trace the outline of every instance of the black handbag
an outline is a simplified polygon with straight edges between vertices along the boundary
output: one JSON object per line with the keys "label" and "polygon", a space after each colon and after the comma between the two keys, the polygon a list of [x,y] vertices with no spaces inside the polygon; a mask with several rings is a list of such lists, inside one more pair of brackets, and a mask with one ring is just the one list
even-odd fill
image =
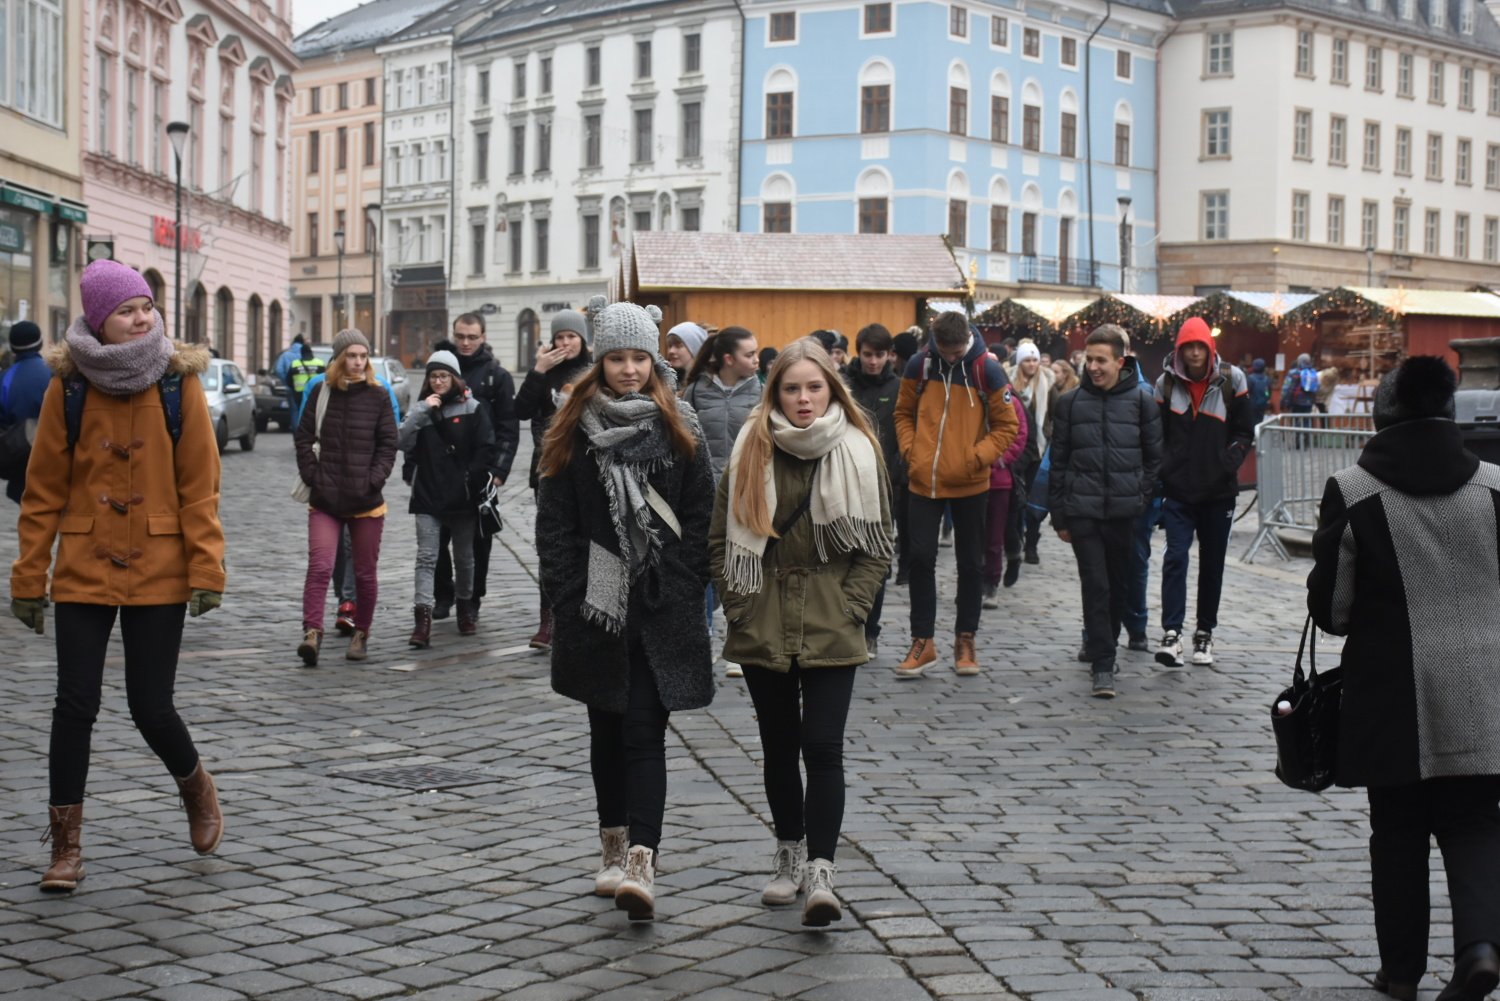
{"label": "black handbag", "polygon": [[[1316,668],[1316,633],[1310,615],[1305,624],[1297,656],[1292,685],[1283,691],[1272,704],[1270,710],[1277,751],[1276,775],[1287,787],[1319,793],[1333,784],[1336,771],[1342,685],[1342,668],[1336,668],[1319,673]],[[1304,648],[1309,652],[1309,670],[1304,677],[1302,662]],[[1290,709],[1278,710],[1284,702]],[[1308,643],[1309,630],[1313,641]]]}
{"label": "black handbag", "polygon": [[23,420],[11,425],[0,427],[0,479],[10,480],[19,478],[25,472],[31,451],[37,423],[35,420]]}

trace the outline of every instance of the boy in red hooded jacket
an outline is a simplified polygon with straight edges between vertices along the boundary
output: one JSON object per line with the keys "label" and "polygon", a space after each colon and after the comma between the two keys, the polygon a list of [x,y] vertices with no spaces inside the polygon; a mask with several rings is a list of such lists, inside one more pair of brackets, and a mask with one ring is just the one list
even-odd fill
{"label": "boy in red hooded jacket", "polygon": [[1213,631],[1216,626],[1225,560],[1238,491],[1237,471],[1254,443],[1254,418],[1245,373],[1232,365],[1222,372],[1210,329],[1202,318],[1191,317],[1182,325],[1172,354],[1156,384],[1155,397],[1162,411],[1163,455],[1160,472],[1163,488],[1162,516],[1167,539],[1162,579],[1162,638],[1155,659],[1167,667],[1183,667],[1182,633],[1185,621],[1189,553],[1196,534],[1199,548],[1199,579],[1192,663],[1199,667],[1213,664]]}

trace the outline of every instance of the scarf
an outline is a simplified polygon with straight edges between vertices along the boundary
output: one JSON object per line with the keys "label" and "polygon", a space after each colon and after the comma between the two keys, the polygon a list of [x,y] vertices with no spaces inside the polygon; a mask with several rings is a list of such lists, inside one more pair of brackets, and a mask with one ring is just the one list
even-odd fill
{"label": "scarf", "polygon": [[[850,425],[842,406],[834,400],[826,413],[806,428],[797,428],[775,407],[769,413],[774,446],[798,458],[817,461],[811,487],[810,512],[818,558],[826,564],[830,548],[846,553],[857,548],[873,555],[890,557],[894,551],[891,529],[882,515],[879,486],[884,480],[877,453],[868,437]],[[754,533],[738,519],[733,501],[742,447],[749,435],[739,435],[729,461],[729,498],[725,579],[730,589],[741,594],[759,593],[763,583],[763,560],[770,537]],[[774,514],[778,506],[772,460],[767,462],[763,475],[767,509]]]}
{"label": "scarf", "polygon": [[165,336],[163,319],[158,311],[155,325],[146,335],[118,344],[104,344],[89,329],[81,316],[71,324],[65,336],[70,358],[79,371],[93,388],[113,396],[132,396],[159,382],[167,370],[175,349],[174,343]]}
{"label": "scarf", "polygon": [[600,392],[590,399],[580,415],[579,425],[598,466],[618,545],[618,554],[595,542],[591,543],[585,596],[582,609],[584,616],[615,636],[624,633],[630,589],[646,567],[656,562],[661,545],[659,535],[651,520],[652,512],[646,500],[648,474],[672,465],[673,458],[658,405],[653,398],[636,392],[617,397]]}

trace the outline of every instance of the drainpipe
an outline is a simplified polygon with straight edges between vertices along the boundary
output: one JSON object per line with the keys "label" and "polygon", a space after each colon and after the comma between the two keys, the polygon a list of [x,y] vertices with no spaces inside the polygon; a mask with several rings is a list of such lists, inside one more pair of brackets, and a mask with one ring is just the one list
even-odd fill
{"label": "drainpipe", "polygon": [[743,141],[744,129],[743,120],[746,68],[746,16],[740,0],[732,0],[739,15],[741,38],[737,49],[739,56],[739,91],[738,95],[739,107],[735,109],[732,120],[737,123],[740,135],[736,137],[733,146],[736,158],[734,188],[732,195],[733,232],[741,232],[741,195],[743,179]]}
{"label": "drainpipe", "polygon": [[[1162,55],[1166,43],[1176,32],[1181,23],[1171,3],[1167,0],[1166,6],[1173,20],[1167,31],[1156,44],[1157,58],[1155,65],[1155,100],[1153,104],[1153,131],[1158,140],[1153,148],[1159,151],[1162,119]],[[1152,251],[1156,263],[1151,269],[1156,275],[1156,293],[1162,293],[1161,271],[1159,258],[1159,242],[1162,234],[1161,169],[1160,156],[1153,152],[1153,202],[1155,218],[1155,234],[1151,240],[1158,242],[1158,246]]]}
{"label": "drainpipe", "polygon": [[1091,90],[1092,42],[1110,18],[1112,9],[1112,0],[1105,0],[1105,13],[1103,18],[1090,34],[1085,44],[1085,79],[1084,122],[1087,200],[1088,212],[1088,247],[1090,268],[1089,275],[1093,284],[1098,285],[1097,264],[1095,249],[1094,201],[1093,194],[1092,119]]}

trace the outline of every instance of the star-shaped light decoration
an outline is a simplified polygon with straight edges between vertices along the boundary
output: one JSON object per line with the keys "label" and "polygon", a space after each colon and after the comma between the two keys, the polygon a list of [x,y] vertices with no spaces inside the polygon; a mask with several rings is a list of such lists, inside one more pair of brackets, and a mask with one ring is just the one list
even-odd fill
{"label": "star-shaped light decoration", "polygon": [[1405,314],[1409,301],[1409,296],[1407,291],[1404,286],[1398,286],[1387,308],[1395,317],[1399,317]]}
{"label": "star-shaped light decoration", "polygon": [[1279,325],[1282,317],[1286,311],[1286,301],[1280,292],[1273,293],[1273,295],[1267,307],[1266,311],[1272,320],[1273,324]]}
{"label": "star-shaped light decoration", "polygon": [[1150,315],[1158,326],[1162,326],[1170,315],[1172,314],[1172,310],[1162,296],[1157,295],[1152,298],[1150,305]]}
{"label": "star-shaped light decoration", "polygon": [[1060,298],[1055,298],[1047,311],[1046,318],[1055,329],[1059,327],[1060,323],[1070,315],[1060,300]]}

